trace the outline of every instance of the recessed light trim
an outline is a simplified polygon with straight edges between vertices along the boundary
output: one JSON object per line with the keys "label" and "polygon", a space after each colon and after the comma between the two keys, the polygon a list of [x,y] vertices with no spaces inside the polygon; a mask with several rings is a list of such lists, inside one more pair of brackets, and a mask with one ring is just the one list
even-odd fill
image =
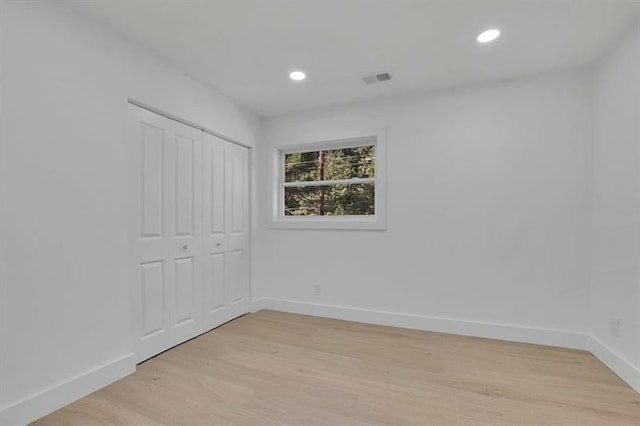
{"label": "recessed light trim", "polygon": [[292,71],[289,75],[290,79],[294,80],[295,81],[301,81],[305,79],[306,78],[306,74],[304,72],[300,71]]}
{"label": "recessed light trim", "polygon": [[480,43],[488,43],[495,40],[499,37],[501,33],[499,29],[493,28],[485,31],[484,31],[477,36],[477,41]]}

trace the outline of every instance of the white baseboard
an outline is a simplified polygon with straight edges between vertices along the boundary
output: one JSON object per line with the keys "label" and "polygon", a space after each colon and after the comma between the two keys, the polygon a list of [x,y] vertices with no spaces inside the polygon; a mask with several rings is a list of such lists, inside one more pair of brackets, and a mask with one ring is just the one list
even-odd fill
{"label": "white baseboard", "polygon": [[624,381],[635,390],[640,393],[640,368],[634,365],[618,353],[596,337],[592,335],[590,337],[588,350]]}
{"label": "white baseboard", "polygon": [[528,327],[497,323],[449,318],[400,313],[304,302],[271,298],[261,298],[252,302],[251,311],[254,312],[265,309],[360,322],[438,332],[511,341],[585,350],[588,348],[589,336],[585,333],[566,330]]}
{"label": "white baseboard", "polygon": [[22,400],[0,409],[0,424],[10,426],[26,424],[40,418],[128,375],[134,373],[136,368],[132,353],[91,370],[67,381],[60,383]]}
{"label": "white baseboard", "polygon": [[263,309],[267,309],[262,306],[263,301],[267,299],[261,298],[257,298],[259,299],[251,300],[249,307],[249,312],[251,313],[255,313]]}

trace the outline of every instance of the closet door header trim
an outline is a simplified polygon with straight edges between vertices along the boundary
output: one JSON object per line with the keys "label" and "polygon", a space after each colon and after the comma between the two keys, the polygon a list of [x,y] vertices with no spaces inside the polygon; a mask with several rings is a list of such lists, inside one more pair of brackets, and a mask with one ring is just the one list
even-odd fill
{"label": "closet door header trim", "polygon": [[131,98],[128,98],[128,103],[149,111],[164,117],[178,122],[197,129],[209,134],[217,137],[234,144],[250,149],[253,147],[249,145],[224,135],[212,130],[205,128],[200,125],[176,116]]}

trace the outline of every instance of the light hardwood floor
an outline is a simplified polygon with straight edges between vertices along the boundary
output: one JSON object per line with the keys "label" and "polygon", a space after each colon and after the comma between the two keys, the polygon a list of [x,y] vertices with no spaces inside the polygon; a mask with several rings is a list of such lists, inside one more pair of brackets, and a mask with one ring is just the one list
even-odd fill
{"label": "light hardwood floor", "polygon": [[269,311],[261,311],[240,318],[166,352],[138,366],[137,372],[38,421],[36,425],[315,425],[339,426],[350,425],[640,425],[640,396],[588,352],[363,324]]}

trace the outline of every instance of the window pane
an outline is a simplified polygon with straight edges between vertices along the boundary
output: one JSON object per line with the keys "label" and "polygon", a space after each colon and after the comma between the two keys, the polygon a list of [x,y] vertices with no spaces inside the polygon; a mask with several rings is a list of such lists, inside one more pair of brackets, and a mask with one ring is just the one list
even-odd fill
{"label": "window pane", "polygon": [[351,184],[309,187],[284,187],[285,195],[284,216],[291,216],[349,215],[375,215],[375,186],[372,182],[364,184]]}
{"label": "window pane", "polygon": [[285,154],[285,182],[330,180],[359,178],[371,178],[375,176],[375,145],[358,147]]}

